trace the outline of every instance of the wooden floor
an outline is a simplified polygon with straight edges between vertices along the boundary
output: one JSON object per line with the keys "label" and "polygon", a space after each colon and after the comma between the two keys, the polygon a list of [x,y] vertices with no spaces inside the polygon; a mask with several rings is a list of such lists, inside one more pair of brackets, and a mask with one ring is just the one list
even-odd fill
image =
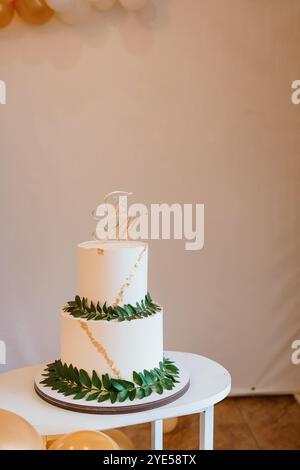
{"label": "wooden floor", "polygon": [[[215,407],[215,449],[231,450],[262,449],[295,449],[300,450],[300,406],[292,396],[274,397],[228,398]],[[180,418],[177,426],[173,432],[164,435],[164,448],[174,450],[198,449],[199,419],[198,414]],[[136,449],[150,449],[150,424],[122,428],[134,442]]]}

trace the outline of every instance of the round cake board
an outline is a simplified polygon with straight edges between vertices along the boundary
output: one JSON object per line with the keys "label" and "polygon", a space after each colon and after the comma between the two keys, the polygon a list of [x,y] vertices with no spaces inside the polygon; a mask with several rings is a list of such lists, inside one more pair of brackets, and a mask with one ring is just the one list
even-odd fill
{"label": "round cake board", "polygon": [[[40,383],[45,378],[41,375],[44,373],[44,367],[42,367],[40,373],[35,377],[34,386],[36,393],[45,401],[55,406],[71,411],[93,414],[116,414],[140,412],[160,407],[174,401],[186,393],[189,388],[190,380],[188,372],[183,367],[177,360],[176,363],[180,371],[178,380],[179,381],[171,391],[165,390],[162,395],[155,393],[140,400],[138,399],[121,403],[115,403],[113,404],[108,402],[100,403],[96,401],[91,402],[84,400],[86,399],[75,400],[71,397],[66,397],[54,390]],[[172,359],[171,355],[168,356]]]}

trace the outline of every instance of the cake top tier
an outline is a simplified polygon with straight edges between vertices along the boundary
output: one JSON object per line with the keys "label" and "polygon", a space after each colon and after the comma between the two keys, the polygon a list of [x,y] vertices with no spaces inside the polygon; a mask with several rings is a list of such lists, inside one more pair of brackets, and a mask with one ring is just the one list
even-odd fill
{"label": "cake top tier", "polygon": [[147,293],[147,276],[148,244],[142,242],[122,240],[109,240],[107,241],[89,241],[78,245],[78,259],[79,263],[78,268],[78,290],[80,297],[84,297],[96,304],[98,301],[102,304],[107,303],[107,305],[124,305],[128,304],[135,305],[143,300]]}

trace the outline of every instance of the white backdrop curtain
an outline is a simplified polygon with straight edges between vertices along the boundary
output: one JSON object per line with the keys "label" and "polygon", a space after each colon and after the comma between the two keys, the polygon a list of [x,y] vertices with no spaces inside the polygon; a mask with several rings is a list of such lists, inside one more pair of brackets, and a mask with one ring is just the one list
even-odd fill
{"label": "white backdrop curtain", "polygon": [[300,2],[296,0],[155,0],[136,16],[117,9],[105,15],[94,15],[88,23],[72,27],[55,22],[37,30],[16,22],[0,34],[0,78],[7,83],[7,105],[0,105],[1,171],[1,308],[0,339],[7,344],[7,365],[0,365],[0,371],[51,360],[59,356],[59,313],[61,305],[76,292],[76,244],[89,238],[94,226],[89,212],[107,192],[117,189],[133,190],[138,202],[205,203],[205,248],[199,252],[186,252],[181,241],[153,241],[150,246],[149,290],[165,307],[165,343],[167,349],[184,350],[206,355],[224,364],[232,374],[234,394],[295,392],[300,390],[300,367],[291,363],[292,341],[300,337],[300,108],[291,104],[291,82],[300,78]]}

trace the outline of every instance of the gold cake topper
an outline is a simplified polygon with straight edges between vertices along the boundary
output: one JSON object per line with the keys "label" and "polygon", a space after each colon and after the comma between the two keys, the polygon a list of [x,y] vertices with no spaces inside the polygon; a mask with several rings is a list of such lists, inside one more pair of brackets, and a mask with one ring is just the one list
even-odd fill
{"label": "gold cake topper", "polygon": [[132,192],[122,191],[118,190],[106,194],[102,203],[97,206],[92,212],[92,217],[98,222],[95,230],[93,233],[93,238],[103,241],[112,240],[126,240],[131,239],[130,232],[137,223],[142,215],[141,213],[136,213],[133,215],[128,215],[128,207],[127,198],[133,194]]}

